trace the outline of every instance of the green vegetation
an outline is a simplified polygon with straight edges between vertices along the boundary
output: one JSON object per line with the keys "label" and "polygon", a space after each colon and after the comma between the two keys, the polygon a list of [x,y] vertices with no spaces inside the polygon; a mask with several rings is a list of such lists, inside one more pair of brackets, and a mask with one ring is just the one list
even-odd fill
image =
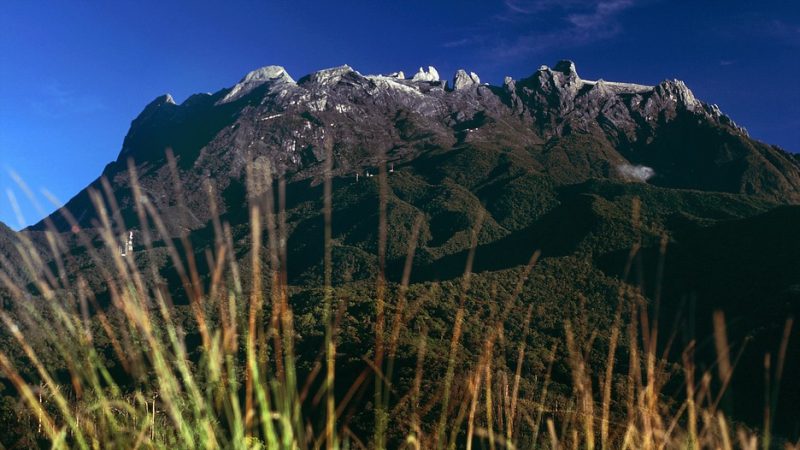
{"label": "green vegetation", "polygon": [[[437,162],[435,174],[426,160],[358,182],[324,175],[321,185],[275,182],[264,159],[248,166],[245,213],[230,210],[199,230],[171,235],[163,213],[152,204],[131,175],[134,203],[124,221],[110,189],[92,194],[98,217],[97,227],[74,234],[51,230],[15,244],[20,271],[9,265],[0,271],[1,294],[12,306],[1,313],[0,372],[3,376],[2,443],[11,448],[439,448],[769,448],[790,437],[796,388],[783,397],[790,374],[798,373],[792,314],[796,305],[797,262],[790,260],[796,240],[779,240],[780,223],[800,223],[794,206],[770,211],[776,205],[749,196],[677,190],[599,180],[564,186],[547,176],[520,171],[513,154],[453,151],[427,155]],[[726,318],[727,306],[752,303],[751,294],[728,289],[731,281],[754,271],[702,274],[714,283],[698,291],[696,274],[707,258],[691,264],[697,254],[736,258],[723,252],[730,240],[755,234],[757,229],[771,232],[745,248],[748,258],[767,246],[774,275],[763,280],[760,322],[747,307]],[[729,394],[740,371],[759,383],[752,396],[765,414],[742,421]],[[697,327],[687,330],[679,303],[689,291],[702,293],[695,301]],[[117,248],[126,223],[135,228],[139,240],[133,254],[123,258]],[[745,337],[758,344],[759,366],[744,365],[750,354],[743,350]],[[761,329],[736,327],[744,313]],[[180,185],[176,183],[176,210],[182,211]],[[714,303],[721,291],[730,304]],[[779,423],[784,431],[773,437],[773,425]],[[50,244],[44,252],[32,239]]]}

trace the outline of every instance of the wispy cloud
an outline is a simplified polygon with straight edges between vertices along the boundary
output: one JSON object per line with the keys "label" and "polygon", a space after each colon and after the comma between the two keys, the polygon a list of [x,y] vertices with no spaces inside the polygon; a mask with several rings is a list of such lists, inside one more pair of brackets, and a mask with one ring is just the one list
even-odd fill
{"label": "wispy cloud", "polygon": [[523,0],[506,0],[507,14],[522,10],[527,12],[517,14],[523,19],[533,22],[540,16],[544,16],[555,25],[554,29],[534,31],[520,34],[513,43],[502,50],[506,56],[520,56],[544,51],[558,47],[572,47],[612,37],[622,32],[623,28],[617,16],[636,5],[635,0],[604,0],[600,1],[578,0],[569,0],[562,2],[551,0],[528,0],[526,7],[522,8],[517,4],[514,10],[507,2]]}
{"label": "wispy cloud", "polygon": [[[500,10],[492,17],[483,33],[479,32],[469,38],[457,39],[442,45],[447,48],[473,44],[480,45],[486,56],[492,59],[503,59],[524,57],[556,48],[570,48],[613,37],[623,32],[624,28],[620,16],[630,9],[655,0],[504,0]],[[505,28],[501,34],[497,32],[499,24],[504,24]]]}
{"label": "wispy cloud", "polygon": [[570,24],[576,29],[586,31],[596,30],[604,28],[611,22],[615,22],[615,16],[635,5],[634,0],[610,0],[604,1],[597,4],[593,11],[586,13],[576,13],[568,14],[567,19]]}
{"label": "wispy cloud", "polygon": [[463,47],[475,43],[475,39],[471,38],[462,38],[443,43],[441,47],[448,48],[454,48]]}
{"label": "wispy cloud", "polygon": [[777,19],[768,20],[764,27],[764,29],[767,36],[775,39],[785,44],[788,44],[794,46],[800,46],[800,25]]}
{"label": "wispy cloud", "polygon": [[651,178],[656,174],[653,168],[642,165],[620,164],[617,168],[618,173],[624,178],[630,181],[634,181],[645,182]]}
{"label": "wispy cloud", "polygon": [[39,114],[51,118],[59,118],[70,115],[79,115],[97,112],[106,109],[106,106],[96,95],[80,93],[73,90],[64,88],[60,82],[52,81],[43,85],[37,95],[31,99],[30,104],[33,110]]}
{"label": "wispy cloud", "polygon": [[504,0],[504,5],[505,9],[498,16],[509,19],[519,15],[529,15],[544,12],[555,9],[569,10],[578,7],[592,6],[590,5],[596,1],[586,0]]}

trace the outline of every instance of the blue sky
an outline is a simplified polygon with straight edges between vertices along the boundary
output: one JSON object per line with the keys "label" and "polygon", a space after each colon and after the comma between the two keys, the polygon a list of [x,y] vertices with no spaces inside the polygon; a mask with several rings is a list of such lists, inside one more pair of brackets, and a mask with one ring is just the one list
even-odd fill
{"label": "blue sky", "polygon": [[[0,220],[16,229],[21,228],[7,195],[10,191],[21,206],[25,224],[32,224],[55,208],[40,193],[43,187],[65,202],[98,176],[106,164],[116,158],[131,120],[155,97],[168,91],[179,102],[194,92],[211,92],[234,84],[247,72],[262,65],[282,64],[295,79],[315,70],[347,63],[363,73],[413,72],[420,66],[434,65],[445,78],[461,67],[477,72],[483,80],[499,85],[506,74],[520,79],[533,73],[541,64],[553,65],[559,59],[574,59],[581,77],[652,84],[668,78],[684,79],[700,99],[717,104],[756,138],[793,151],[800,151],[800,5],[793,1],[685,0],[482,0],[393,2],[342,0],[336,2],[235,0],[222,2],[192,1],[69,1],[5,0],[0,11]],[[42,206],[38,211],[14,180],[15,174],[25,181]]]}

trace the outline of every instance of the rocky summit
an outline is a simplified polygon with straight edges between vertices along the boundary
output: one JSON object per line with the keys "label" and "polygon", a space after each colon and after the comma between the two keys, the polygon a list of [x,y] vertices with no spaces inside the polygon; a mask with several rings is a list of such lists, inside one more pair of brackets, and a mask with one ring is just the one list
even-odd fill
{"label": "rocky summit", "polygon": [[453,84],[453,89],[458,90],[463,89],[468,87],[480,85],[480,80],[477,74],[471,71],[468,75],[464,69],[459,69],[456,73],[454,77]]}
{"label": "rocky summit", "polygon": [[[202,192],[201,183],[210,176],[223,191],[233,180],[242,179],[246,162],[259,155],[268,159],[276,171],[293,180],[319,178],[325,145],[333,145],[336,176],[353,177],[384,158],[398,164],[407,163],[435,149],[489,149],[524,156],[526,170],[546,176],[558,184],[578,183],[591,179],[636,180],[666,187],[752,195],[775,201],[795,203],[800,201],[800,165],[794,155],[752,139],[716,106],[699,101],[682,81],[667,80],[653,86],[581,78],[573,61],[561,61],[552,67],[543,66],[528,77],[518,80],[507,77],[502,87],[483,84],[475,73],[458,70],[451,84],[440,80],[436,68],[421,69],[409,80],[400,72],[387,75],[364,75],[346,65],[309,74],[296,81],[280,66],[269,66],[249,72],[237,85],[211,94],[195,94],[178,106],[168,94],[153,100],[133,122],[117,161],[109,165],[103,174],[121,187],[127,185],[127,159],[143,167],[142,182],[159,192],[158,184],[167,169],[162,164],[165,148],[172,148],[186,176],[187,192]],[[82,193],[67,206],[78,211],[89,211],[88,197]],[[193,228],[209,219],[201,214],[182,226]],[[648,176],[630,176],[636,166]]]}

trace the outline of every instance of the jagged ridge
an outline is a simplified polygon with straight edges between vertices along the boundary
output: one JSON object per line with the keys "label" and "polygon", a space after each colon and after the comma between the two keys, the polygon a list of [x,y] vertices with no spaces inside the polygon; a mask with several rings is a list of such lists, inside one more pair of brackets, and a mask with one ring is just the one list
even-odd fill
{"label": "jagged ridge", "polygon": [[[653,86],[581,79],[573,62],[561,61],[552,68],[545,66],[520,81],[507,77],[502,87],[481,83],[477,74],[458,70],[450,86],[432,66],[407,80],[402,72],[386,75],[363,75],[347,65],[318,71],[295,81],[282,66],[269,66],[249,72],[236,86],[210,94],[196,94],[177,106],[168,94],[151,102],[133,122],[117,161],[109,165],[103,173],[125,187],[128,158],[150,169],[143,171],[143,183],[157,193],[167,172],[162,162],[165,148],[172,148],[187,176],[188,192],[202,192],[202,184],[209,176],[224,188],[243,177],[245,162],[260,155],[270,160],[275,170],[294,180],[319,177],[326,145],[334,145],[336,175],[352,176],[375,164],[383,155],[395,162],[411,161],[432,149],[488,149],[525,154],[525,169],[550,177],[558,184],[572,184],[592,178],[645,181],[661,186],[749,194],[781,202],[800,202],[800,166],[795,158],[778,149],[753,140],[716,106],[699,101],[682,81],[668,80]],[[92,209],[85,194],[70,205],[83,212]],[[202,223],[208,218],[199,216],[188,227]],[[196,203],[206,199],[198,193]]]}

